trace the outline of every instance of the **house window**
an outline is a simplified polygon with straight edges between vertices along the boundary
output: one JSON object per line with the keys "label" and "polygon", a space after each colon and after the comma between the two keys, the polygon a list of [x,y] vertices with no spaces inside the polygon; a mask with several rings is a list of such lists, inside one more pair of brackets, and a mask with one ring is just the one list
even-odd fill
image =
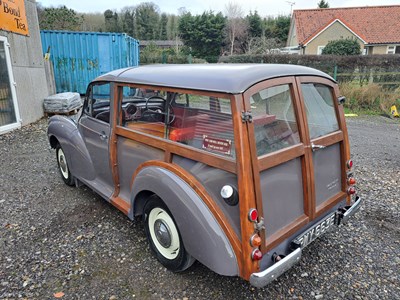
{"label": "house window", "polygon": [[323,50],[325,47],[326,46],[318,46],[317,53],[317,55],[321,55]]}
{"label": "house window", "polygon": [[400,45],[390,45],[392,46],[388,46],[387,49],[387,54],[400,54]]}

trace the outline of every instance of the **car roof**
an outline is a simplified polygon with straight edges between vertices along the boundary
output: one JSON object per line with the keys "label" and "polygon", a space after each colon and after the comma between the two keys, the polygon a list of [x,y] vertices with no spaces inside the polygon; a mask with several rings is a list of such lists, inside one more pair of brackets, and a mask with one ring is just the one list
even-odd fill
{"label": "car roof", "polygon": [[176,65],[163,64],[161,65],[150,65],[135,67],[130,67],[113,71],[96,78],[95,81],[109,81],[125,83],[131,83],[164,87],[169,87],[186,89],[201,90],[234,94],[242,93],[250,87],[257,83],[267,79],[289,76],[314,76],[323,77],[328,79],[334,81],[330,76],[318,70],[302,66],[285,64],[194,64]]}

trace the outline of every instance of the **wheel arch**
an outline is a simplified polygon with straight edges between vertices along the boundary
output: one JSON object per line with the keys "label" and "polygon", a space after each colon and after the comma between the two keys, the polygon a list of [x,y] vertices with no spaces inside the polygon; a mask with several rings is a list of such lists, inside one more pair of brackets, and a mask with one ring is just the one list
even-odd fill
{"label": "wheel arch", "polygon": [[50,135],[49,137],[49,141],[51,148],[55,149],[56,148],[58,144],[60,144],[58,140],[54,135]]}
{"label": "wheel arch", "polygon": [[185,247],[188,253],[210,269],[219,274],[229,276],[234,276],[239,275],[239,257],[228,237],[214,215],[198,194],[187,182],[170,170],[159,166],[155,166],[150,164],[136,172],[132,186],[131,209],[128,214],[130,218],[141,215],[147,198],[154,194],[158,196],[163,201],[170,211],[177,224]]}
{"label": "wheel arch", "polygon": [[76,177],[80,179],[93,180],[96,176],[94,167],[85,143],[82,136],[79,131],[76,123],[66,117],[57,115],[50,118],[47,133],[48,139],[51,147],[55,149],[58,143],[61,146],[69,164],[70,172]]}
{"label": "wheel arch", "polygon": [[146,202],[152,195],[156,195],[160,197],[161,199],[161,197],[152,191],[148,190],[142,190],[136,195],[134,201],[132,201],[133,207],[133,208],[131,211],[132,215],[128,217],[130,217],[132,220],[134,216],[135,217],[141,216],[143,213]]}

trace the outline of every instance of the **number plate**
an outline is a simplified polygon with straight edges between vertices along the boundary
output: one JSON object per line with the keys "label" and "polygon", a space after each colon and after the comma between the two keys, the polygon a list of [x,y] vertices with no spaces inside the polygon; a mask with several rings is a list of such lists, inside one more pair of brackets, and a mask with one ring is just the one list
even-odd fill
{"label": "number plate", "polygon": [[300,245],[302,249],[303,248],[304,248],[320,236],[331,229],[335,224],[335,212],[326,217],[321,221],[296,238],[293,242]]}

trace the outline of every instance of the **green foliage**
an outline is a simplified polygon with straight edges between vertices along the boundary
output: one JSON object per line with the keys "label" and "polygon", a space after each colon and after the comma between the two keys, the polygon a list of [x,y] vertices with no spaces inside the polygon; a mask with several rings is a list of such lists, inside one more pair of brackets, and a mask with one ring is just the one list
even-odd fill
{"label": "green foliage", "polygon": [[281,15],[276,18],[276,23],[273,29],[273,33],[274,35],[273,37],[279,40],[284,44],[286,43],[288,36],[288,35],[290,24],[291,19],[290,16],[285,16]]}
{"label": "green foliage", "polygon": [[140,51],[140,62],[141,64],[160,63],[163,61],[161,60],[162,54],[162,49],[158,47],[153,43],[151,43],[148,45]]}
{"label": "green foliage", "polygon": [[357,55],[361,54],[361,50],[360,45],[357,40],[351,39],[339,39],[341,40],[336,40],[328,42],[328,43],[325,47],[322,52],[323,55]]}
{"label": "green foliage", "polygon": [[179,17],[175,15],[168,15],[167,32],[167,38],[168,40],[172,40],[177,38],[179,34],[178,29]]}
{"label": "green foliage", "polygon": [[366,74],[367,80],[372,80],[375,82],[400,82],[400,73],[397,71],[400,64],[400,55],[370,55],[348,56],[322,55],[304,55],[282,54],[267,54],[263,55],[237,55],[221,57],[219,62],[226,63],[274,63],[287,64],[302,65],[318,69],[333,76],[334,67],[337,66],[338,72],[338,81],[353,81],[354,77],[353,73],[356,71],[360,73],[362,72]]}
{"label": "green foliage", "polygon": [[118,16],[117,12],[113,12],[113,11],[109,9],[104,12],[105,23],[106,31],[111,32],[120,32],[120,27],[118,21]]}
{"label": "green foliage", "polygon": [[136,28],[135,21],[135,11],[134,7],[126,7],[120,12],[121,18],[121,23],[122,31],[132,37],[134,37],[136,32],[135,33]]}
{"label": "green foliage", "polygon": [[262,19],[259,15],[257,11],[253,12],[255,13],[250,12],[250,14],[246,16],[246,20],[247,20],[249,26],[248,35],[251,37],[261,37],[263,33],[263,23]]}
{"label": "green foliage", "polygon": [[382,113],[389,114],[391,105],[399,105],[400,101],[398,97],[400,90],[400,88],[393,90],[388,89],[381,85],[374,83],[370,83],[366,85],[361,86],[355,82],[345,82],[340,84],[340,90],[342,95],[346,97],[346,101],[344,107],[350,111],[354,112],[371,113]]}
{"label": "green foliage", "polygon": [[319,8],[329,8],[329,3],[327,1],[321,0],[320,0],[317,5]]}
{"label": "green foliage", "polygon": [[161,15],[160,24],[160,34],[159,39],[162,40],[166,40],[168,39],[167,32],[168,18],[166,13],[162,13]]}
{"label": "green foliage", "polygon": [[[119,32],[127,33],[130,36],[140,40],[175,40],[178,36],[178,21],[179,17],[175,15],[169,15],[165,13],[160,13],[159,7],[155,4],[151,2],[145,2],[135,6],[131,6],[125,7],[120,11],[117,23]],[[106,17],[111,19],[111,15],[108,12]]]}
{"label": "green foliage", "polygon": [[104,15],[100,13],[85,13],[84,15],[83,13],[84,19],[81,28],[84,31],[105,32],[105,22]]}
{"label": "green foliage", "polygon": [[157,40],[159,37],[159,28],[160,17],[159,10],[158,6],[151,2],[145,2],[138,5],[135,10],[136,29],[136,33],[135,38],[142,40]]}
{"label": "green foliage", "polygon": [[[65,6],[60,6],[56,8],[52,7],[46,8],[38,13],[39,19],[39,23],[40,29],[45,30],[66,30],[75,31],[79,29],[84,20],[82,15],[78,15],[73,9],[69,9]],[[41,10],[41,7],[37,8]]]}
{"label": "green foliage", "polygon": [[265,30],[264,32],[265,38],[269,39],[273,38],[276,39],[281,46],[285,46],[288,36],[290,24],[290,16],[286,16],[280,15],[282,16],[274,17],[269,17],[265,19],[264,20],[264,26]]}
{"label": "green foliage", "polygon": [[332,76],[336,65],[337,69],[337,80],[340,85],[340,90],[342,95],[347,96],[345,107],[352,111],[369,111],[389,113],[391,105],[397,104],[400,108],[400,73],[398,67],[400,64],[400,55],[370,55],[348,56],[322,55],[311,55],[268,54],[264,55],[242,55],[224,56],[219,59],[219,63],[256,63],[287,64],[302,65],[318,69]]}
{"label": "green foliage", "polygon": [[[140,56],[140,60],[141,64],[153,64],[157,63],[157,64],[161,63],[176,64],[185,64],[189,63],[189,57],[188,52],[190,51],[184,50],[179,50],[174,48],[164,49],[157,46],[153,43],[151,43],[141,51]],[[192,58],[190,63],[205,63],[206,61],[202,59]]]}
{"label": "green foliage", "polygon": [[179,29],[182,39],[186,46],[190,47],[194,56],[205,59],[208,61],[215,61],[215,57],[220,55],[224,37],[223,34],[225,27],[226,19],[221,13],[215,14],[211,11],[205,12],[201,15],[193,16],[189,13],[182,15],[179,20]]}
{"label": "green foliage", "polygon": [[[262,19],[257,11],[251,12],[244,18],[240,14],[231,19],[230,24],[221,12],[217,13],[207,11],[200,15],[192,15],[183,8],[179,10],[179,15],[161,13],[158,6],[151,2],[144,2],[137,5],[125,7],[119,11],[108,9],[103,13],[78,15],[64,6],[56,9],[52,8],[45,8],[37,4],[38,15],[41,22],[42,29],[56,29],[93,31],[122,32],[126,33],[130,36],[139,40],[175,40],[181,38],[194,57],[206,58],[210,62],[216,62],[222,53],[242,53],[263,54],[268,53],[269,49],[283,47],[286,42],[290,24],[290,16],[269,17]],[[232,35],[227,35],[233,27]],[[240,12],[240,7],[233,5]]]}

